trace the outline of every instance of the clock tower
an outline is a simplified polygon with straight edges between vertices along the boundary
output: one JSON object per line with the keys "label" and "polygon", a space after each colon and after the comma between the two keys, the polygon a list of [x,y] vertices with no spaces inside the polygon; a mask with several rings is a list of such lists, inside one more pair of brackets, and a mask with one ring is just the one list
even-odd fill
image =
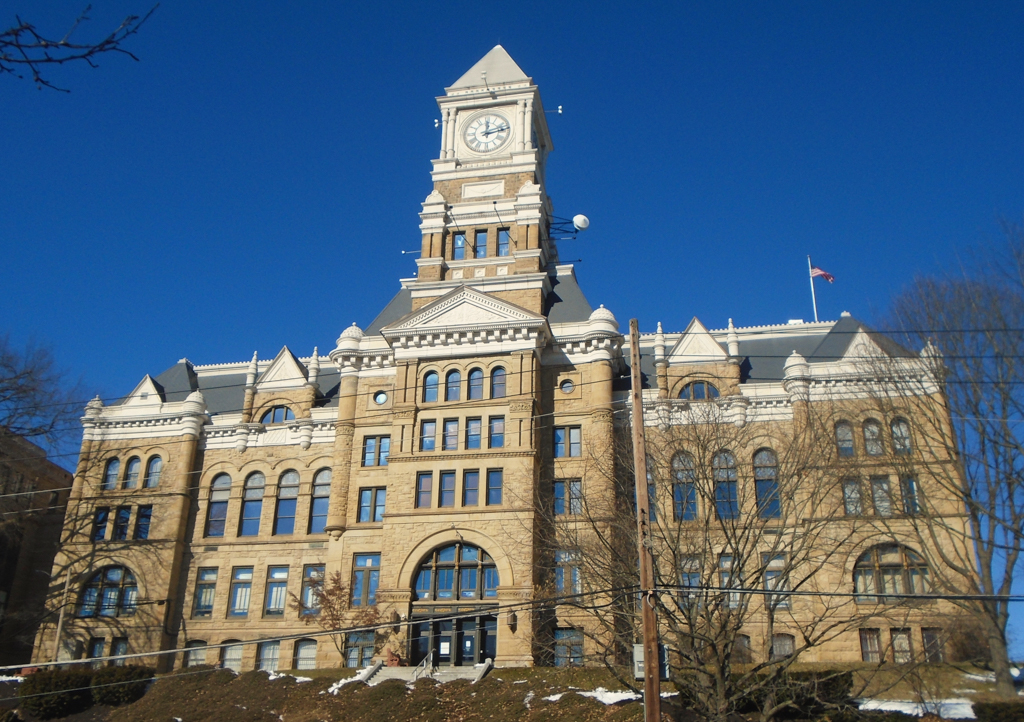
{"label": "clock tower", "polygon": [[422,248],[416,280],[405,282],[412,295],[413,311],[462,285],[505,299],[535,313],[542,313],[551,285],[550,277],[558,254],[548,234],[552,209],[544,188],[545,161],[552,146],[538,89],[500,44],[485,55],[437,99],[441,114],[439,156],[433,162],[433,190],[424,201],[421,216]]}

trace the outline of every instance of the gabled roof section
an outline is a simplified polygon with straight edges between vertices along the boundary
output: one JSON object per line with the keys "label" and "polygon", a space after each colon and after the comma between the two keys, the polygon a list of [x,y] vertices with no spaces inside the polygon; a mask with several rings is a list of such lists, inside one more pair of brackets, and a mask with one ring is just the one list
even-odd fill
{"label": "gabled roof section", "polygon": [[530,78],[524,73],[503,47],[497,45],[460,77],[449,89],[458,89],[485,86],[482,73],[486,71],[486,85],[494,85],[526,81],[530,82]]}
{"label": "gabled roof section", "polygon": [[146,407],[159,406],[163,400],[161,390],[154,381],[151,376],[147,374],[129,395],[124,398],[121,403],[122,406],[133,406]]}
{"label": "gabled roof section", "polygon": [[807,360],[814,362],[829,362],[838,361],[849,356],[856,340],[858,346],[868,342],[889,356],[894,358],[907,357],[915,357],[916,355],[886,336],[871,329],[851,316],[845,316],[835,323],[821,342]]}
{"label": "gabled roof section", "polygon": [[552,334],[546,318],[509,302],[462,285],[426,306],[381,329],[381,334],[392,348],[395,360],[448,358],[457,356],[511,353],[542,348]]}
{"label": "gabled roof section", "polygon": [[256,382],[256,392],[263,392],[276,390],[293,389],[301,387],[308,381],[308,371],[297,359],[287,346],[284,346],[271,364]]}
{"label": "gabled roof section", "polygon": [[726,361],[729,357],[725,351],[698,319],[694,317],[673,349],[668,355],[669,362],[704,363],[710,363]]}
{"label": "gabled roof section", "polygon": [[519,306],[463,285],[457,288],[421,309],[380,330],[387,337],[425,332],[440,333],[455,331],[541,326],[545,324],[546,319]]}

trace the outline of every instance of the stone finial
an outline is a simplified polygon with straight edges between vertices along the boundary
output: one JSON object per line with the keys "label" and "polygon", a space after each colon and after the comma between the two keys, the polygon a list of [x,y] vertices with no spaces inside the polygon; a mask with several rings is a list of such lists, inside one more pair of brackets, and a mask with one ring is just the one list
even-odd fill
{"label": "stone finial", "polygon": [[804,401],[809,400],[810,374],[809,365],[801,354],[794,350],[784,364],[783,388],[790,394],[793,400]]}
{"label": "stone finial", "polygon": [[665,358],[666,343],[662,325],[660,321],[657,324],[655,339],[655,363],[664,362]]}
{"label": "stone finial", "polygon": [[104,405],[99,395],[97,395],[87,403],[85,412],[87,416],[97,416],[102,412]]}
{"label": "stone finial", "polygon": [[255,350],[247,370],[246,381],[246,387],[249,388],[253,387],[255,383],[258,371],[258,356]]}
{"label": "stone finial", "polygon": [[735,358],[739,356],[739,339],[732,318],[728,318],[728,328],[727,343],[729,356]]}
{"label": "stone finial", "polygon": [[310,362],[307,367],[308,369],[308,383],[311,385],[317,385],[317,381],[320,368],[320,364],[318,354],[318,348],[314,347],[313,353]]}

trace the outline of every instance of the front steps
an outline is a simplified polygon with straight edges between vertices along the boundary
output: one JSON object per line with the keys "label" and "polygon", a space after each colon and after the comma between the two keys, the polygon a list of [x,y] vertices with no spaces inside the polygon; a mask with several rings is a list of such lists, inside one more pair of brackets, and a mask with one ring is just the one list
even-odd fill
{"label": "front steps", "polygon": [[452,667],[448,666],[431,668],[415,667],[381,667],[362,680],[371,687],[391,679],[403,680],[406,684],[411,684],[418,678],[431,678],[440,683],[445,683],[460,679],[464,679],[473,682],[477,681],[487,674],[493,666],[489,659],[484,663],[476,666],[460,667]]}

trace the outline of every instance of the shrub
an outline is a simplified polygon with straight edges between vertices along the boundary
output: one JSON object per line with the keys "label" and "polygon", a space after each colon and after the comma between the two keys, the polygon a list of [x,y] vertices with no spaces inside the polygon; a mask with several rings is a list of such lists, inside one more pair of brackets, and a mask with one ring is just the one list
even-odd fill
{"label": "shrub", "polygon": [[20,684],[18,693],[21,708],[40,719],[49,719],[66,716],[86,710],[93,704],[90,688],[93,675],[93,670],[79,669],[41,671],[30,675]]}
{"label": "shrub", "polygon": [[[774,698],[777,702],[791,701],[793,705],[779,711],[775,716],[780,719],[807,718],[822,715],[827,711],[846,707],[851,703],[850,694],[853,682],[853,674],[849,671],[822,670],[814,671],[785,672],[770,682],[762,678],[763,685],[751,690],[748,696],[737,706],[739,712],[750,713],[760,710],[769,698]],[[756,686],[752,680],[750,686]]]}
{"label": "shrub", "polygon": [[1024,702],[1018,701],[1010,701],[1008,702],[977,702],[972,705],[978,722],[1024,722]]}
{"label": "shrub", "polygon": [[94,674],[92,682],[92,697],[95,703],[105,705],[116,706],[133,702],[141,698],[145,693],[151,680],[155,674],[155,668],[134,665],[106,667]]}

